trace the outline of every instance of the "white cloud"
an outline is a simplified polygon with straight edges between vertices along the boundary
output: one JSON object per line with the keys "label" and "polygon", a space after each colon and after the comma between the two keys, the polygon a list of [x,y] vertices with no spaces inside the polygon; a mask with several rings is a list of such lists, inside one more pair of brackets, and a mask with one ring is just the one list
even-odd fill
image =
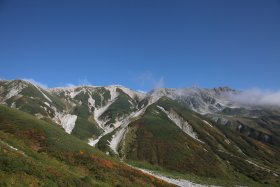
{"label": "white cloud", "polygon": [[28,82],[31,82],[29,83],[33,84],[45,89],[49,87],[47,85],[34,80],[35,79],[25,78],[21,79]]}
{"label": "white cloud", "polygon": [[85,86],[88,85],[86,86],[91,85],[92,85],[88,79],[86,78],[82,79],[79,80],[79,85]]}
{"label": "white cloud", "polygon": [[280,106],[280,91],[275,91],[265,90],[254,88],[255,89],[251,89],[245,90],[237,94],[232,94],[229,96],[230,100],[231,100],[237,103],[246,105],[250,105],[269,106]]}
{"label": "white cloud", "polygon": [[137,92],[146,94],[147,92],[148,91],[140,90],[136,90]]}
{"label": "white cloud", "polygon": [[66,86],[67,87],[76,87],[77,85],[71,83],[67,83]]}
{"label": "white cloud", "polygon": [[158,89],[156,88],[162,88],[163,87],[165,83],[164,82],[164,78],[162,77],[157,81],[155,82],[154,87],[154,88]]}
{"label": "white cloud", "polygon": [[158,78],[154,76],[155,75],[150,72],[144,72],[140,74],[135,78],[135,79],[137,83],[141,87],[142,87],[146,89],[153,89],[162,88],[164,85],[164,78],[162,77]]}

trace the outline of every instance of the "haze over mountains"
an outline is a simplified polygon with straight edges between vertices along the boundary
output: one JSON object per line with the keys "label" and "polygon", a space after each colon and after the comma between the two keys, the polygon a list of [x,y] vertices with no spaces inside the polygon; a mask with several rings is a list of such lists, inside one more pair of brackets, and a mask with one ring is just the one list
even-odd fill
{"label": "haze over mountains", "polygon": [[81,140],[111,156],[138,167],[155,170],[169,175],[192,180],[199,183],[221,185],[261,185],[266,184],[279,185],[280,161],[278,156],[280,152],[280,107],[277,93],[265,93],[254,91],[240,91],[225,87],[206,89],[194,87],[181,89],[159,88],[146,93],[141,93],[119,85],[105,86],[79,86],[59,88],[44,88],[25,80],[0,80],[0,103],[30,114],[39,119],[61,128],[67,133]]}

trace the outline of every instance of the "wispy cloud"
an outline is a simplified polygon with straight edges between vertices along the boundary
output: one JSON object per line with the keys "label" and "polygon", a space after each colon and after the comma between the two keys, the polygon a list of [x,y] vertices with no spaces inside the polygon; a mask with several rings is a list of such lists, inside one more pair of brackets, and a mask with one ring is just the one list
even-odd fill
{"label": "wispy cloud", "polygon": [[250,105],[269,106],[280,106],[280,91],[263,90],[261,89],[255,88],[253,89],[243,90],[243,91],[237,94],[231,94],[229,97],[231,101],[241,104],[246,105]]}
{"label": "wispy cloud", "polygon": [[84,85],[82,86],[88,85],[92,85],[88,79],[86,78],[81,79],[79,81],[79,85]]}
{"label": "wispy cloud", "polygon": [[86,78],[82,78],[84,79],[79,79],[77,84],[75,83],[65,83],[67,84],[64,83],[60,84],[60,87],[70,87],[85,86],[89,86],[93,84]]}
{"label": "wispy cloud", "polygon": [[154,88],[157,88],[155,89],[160,88],[164,87],[165,82],[164,84],[164,79],[162,76],[159,80],[155,81]]}
{"label": "wispy cloud", "polygon": [[144,72],[137,75],[135,79],[137,83],[141,87],[147,89],[155,89],[163,87],[165,83],[164,80],[164,78],[162,77],[159,78],[154,75],[153,73],[149,72]]}
{"label": "wispy cloud", "polygon": [[22,80],[29,82],[40,87],[45,89],[49,87],[47,85],[34,80],[35,79],[29,78],[22,78]]}
{"label": "wispy cloud", "polygon": [[71,83],[67,83],[66,86],[67,87],[74,87],[78,85],[76,85]]}
{"label": "wispy cloud", "polygon": [[138,92],[146,94],[147,92],[148,91],[139,90],[135,90]]}

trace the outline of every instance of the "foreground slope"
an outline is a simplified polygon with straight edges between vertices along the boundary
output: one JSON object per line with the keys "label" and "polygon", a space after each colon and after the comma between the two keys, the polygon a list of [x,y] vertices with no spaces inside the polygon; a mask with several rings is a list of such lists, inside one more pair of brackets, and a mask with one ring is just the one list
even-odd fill
{"label": "foreground slope", "polygon": [[0,105],[0,163],[0,179],[1,186],[80,186],[169,186],[169,185],[153,177],[146,175],[123,164],[105,155],[101,152],[87,145],[87,144],[72,136],[67,134],[60,128],[55,125],[39,120],[28,114]]}

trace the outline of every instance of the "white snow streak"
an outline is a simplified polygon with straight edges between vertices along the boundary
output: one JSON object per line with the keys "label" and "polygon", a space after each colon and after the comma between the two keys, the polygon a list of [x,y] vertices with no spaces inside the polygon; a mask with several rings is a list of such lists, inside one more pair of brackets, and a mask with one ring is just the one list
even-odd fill
{"label": "white snow streak", "polygon": [[91,94],[87,94],[89,95],[88,102],[88,106],[90,110],[91,112],[91,110],[95,105],[95,101],[92,97]]}
{"label": "white snow streak", "polygon": [[213,127],[210,123],[205,120],[202,120],[203,122],[211,127]]}
{"label": "white snow streak", "polygon": [[105,125],[107,121],[108,120],[100,120],[99,118],[108,108],[114,101],[109,101],[106,105],[99,108],[95,108],[94,114],[94,118],[98,124],[100,128],[103,128],[101,129],[105,130]]}
{"label": "white snow streak", "polygon": [[[98,108],[95,108],[94,113],[94,118],[100,128],[104,130],[104,132],[96,139],[95,140],[91,138],[89,139],[88,140],[88,144],[92,146],[94,146],[99,142],[100,138],[101,138],[107,134],[112,132],[115,129],[110,127],[105,127],[105,125],[109,119],[105,120],[100,120],[99,118],[108,108],[111,104],[115,101],[119,94],[116,90],[116,87],[110,86],[112,87],[108,87],[107,90],[110,91],[111,98],[105,106],[102,106]],[[89,103],[93,104],[93,100],[95,102],[90,96],[89,101]]]}
{"label": "white snow streak", "polygon": [[18,151],[18,149],[5,142],[1,140],[0,141],[1,143],[7,146],[11,149],[15,151]]}
{"label": "white snow streak", "polygon": [[262,169],[268,172],[272,171],[268,169],[257,164],[256,163],[249,160],[245,160],[252,165],[254,165],[254,166]]}
{"label": "white snow streak", "polygon": [[116,87],[110,86],[112,87],[109,87],[105,88],[109,91],[110,91],[111,98],[105,106],[102,106],[98,108],[95,108],[94,114],[94,118],[98,124],[100,128],[101,128],[106,131],[108,131],[108,129],[106,130],[104,125],[106,124],[107,120],[100,120],[99,118],[108,108],[111,104],[115,101],[119,94],[116,90]]}
{"label": "white snow streak", "polygon": [[1,140],[0,139],[0,143],[2,143],[2,144],[7,146],[12,150],[17,152],[25,156],[26,156],[25,152],[24,152],[20,150],[5,142]]}
{"label": "white snow streak", "polygon": [[120,128],[112,137],[111,141],[109,143],[109,147],[117,154],[118,154],[117,149],[119,144],[124,137],[126,132],[127,132],[127,126],[131,123],[133,119],[135,119],[144,113],[147,107],[144,108],[138,111],[134,112],[133,112],[128,116],[122,120],[121,121],[117,121],[114,125],[116,128],[120,127]]}
{"label": "white snow streak", "polygon": [[110,133],[115,129],[113,128],[109,128],[105,130],[104,131],[97,139],[89,138],[88,140],[88,144],[94,147],[95,147],[95,146],[99,141],[102,137],[109,133]]}
{"label": "white snow streak", "polygon": [[156,106],[163,111],[168,117],[168,118],[176,124],[180,129],[191,137],[200,142],[203,143],[202,141],[198,139],[197,133],[193,131],[192,126],[186,121],[176,113],[174,112],[170,112],[166,110],[162,107],[158,105]]}
{"label": "white snow streak", "polygon": [[46,95],[41,89],[41,88],[36,85],[33,85],[38,89],[39,93],[40,91],[41,93],[48,101],[52,102],[52,100],[48,97]]}
{"label": "white snow streak", "polygon": [[130,100],[127,101],[133,106],[134,105],[132,101]]}
{"label": "white snow streak", "polygon": [[[206,187],[209,185],[205,186],[207,185],[196,184],[190,181],[183,179],[176,179],[165,176],[150,170],[139,168],[132,166],[128,165],[131,167],[138,170],[142,171],[144,173],[151,175],[168,183],[176,185],[182,187]],[[213,185],[212,187],[214,187]]]}
{"label": "white snow streak", "polygon": [[117,148],[120,142],[124,136],[125,132],[126,134],[127,128],[121,128],[120,130],[115,133],[112,137],[112,139],[109,143],[110,148],[116,153],[117,153]]}

